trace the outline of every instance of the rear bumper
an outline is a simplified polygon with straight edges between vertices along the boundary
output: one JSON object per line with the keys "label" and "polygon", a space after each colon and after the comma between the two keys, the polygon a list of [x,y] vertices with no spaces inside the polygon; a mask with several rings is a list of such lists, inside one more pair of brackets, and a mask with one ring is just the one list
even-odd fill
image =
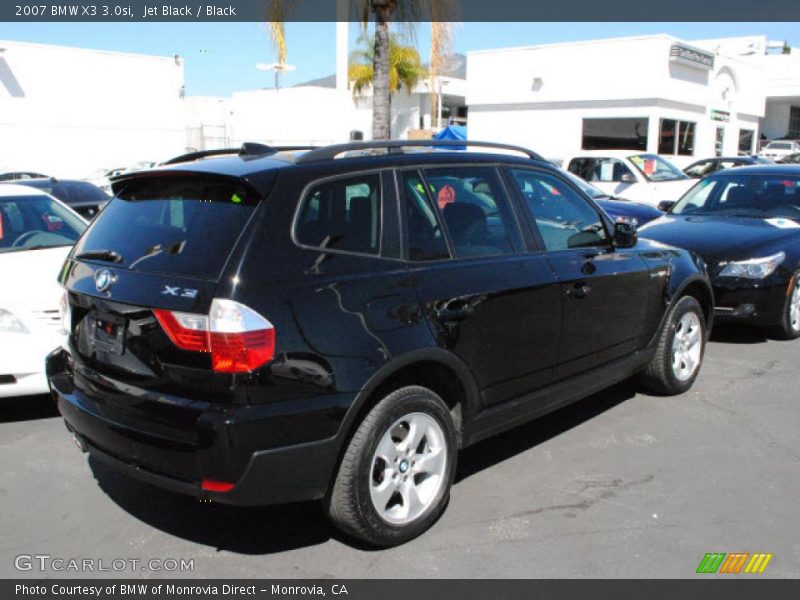
{"label": "rear bumper", "polygon": [[[191,425],[183,434],[169,435],[164,427],[148,427],[142,420],[124,419],[124,414],[111,405],[114,393],[99,398],[77,388],[67,363],[67,354],[62,350],[51,353],[47,360],[47,373],[52,394],[69,430],[73,433],[83,449],[100,461],[135,478],[166,489],[221,503],[249,506],[283,503],[318,499],[325,496],[337,462],[340,446],[340,436],[269,448],[269,440],[276,416],[273,410],[252,410],[248,407],[223,408],[192,402],[176,409],[173,399],[165,399],[164,405],[152,407],[154,417],[167,411],[181,411],[180,418],[172,417],[174,421],[184,420]],[[228,492],[203,491],[200,483],[204,480],[234,483],[234,487]],[[319,402],[325,404],[344,405],[347,399],[338,394],[320,398]],[[319,404],[304,402],[309,410],[309,419],[319,418]],[[129,399],[131,407],[148,402],[132,395]]]}

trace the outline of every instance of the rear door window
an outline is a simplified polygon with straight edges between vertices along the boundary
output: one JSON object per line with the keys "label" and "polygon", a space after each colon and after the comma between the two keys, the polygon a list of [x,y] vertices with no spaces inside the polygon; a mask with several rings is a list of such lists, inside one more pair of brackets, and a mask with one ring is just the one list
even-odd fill
{"label": "rear door window", "polygon": [[432,197],[448,232],[456,257],[488,256],[513,254],[522,249],[521,239],[512,208],[495,167],[471,166],[448,167],[425,169],[424,174]]}
{"label": "rear door window", "polygon": [[259,196],[247,186],[233,179],[194,177],[160,177],[130,182],[106,207],[76,246],[74,256],[87,252],[114,251],[123,258],[116,266],[134,270],[210,280],[218,279],[229,256],[260,200]]}
{"label": "rear door window", "polygon": [[379,174],[371,173],[322,182],[311,188],[306,195],[297,220],[295,231],[296,241],[302,245],[352,253],[379,255],[380,251],[381,227],[381,179]]}
{"label": "rear door window", "polygon": [[422,178],[416,170],[398,173],[401,194],[402,210],[404,215],[405,225],[405,242],[409,261],[423,261],[440,260],[450,258],[450,254],[441,224],[426,192]]}

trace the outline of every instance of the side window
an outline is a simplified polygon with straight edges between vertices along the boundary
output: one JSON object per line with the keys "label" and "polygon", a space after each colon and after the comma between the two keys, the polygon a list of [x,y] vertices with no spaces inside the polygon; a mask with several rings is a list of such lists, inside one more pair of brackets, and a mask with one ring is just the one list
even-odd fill
{"label": "side window", "polygon": [[572,159],[567,169],[571,172],[585,180],[591,182],[622,182],[624,175],[634,176],[630,169],[619,159],[611,158],[596,158],[587,157]]}
{"label": "side window", "polygon": [[511,207],[495,167],[474,166],[464,167],[448,167],[425,169],[425,175],[433,198],[445,225],[457,257],[468,257],[513,254],[522,246]]}
{"label": "side window", "polygon": [[380,175],[375,173],[327,181],[311,188],[306,195],[297,221],[295,234],[298,242],[304,245],[344,251],[378,255],[380,250],[381,218]]}
{"label": "side window", "polygon": [[422,261],[448,259],[450,255],[443,232],[420,177],[416,171],[398,173],[400,184],[405,223],[406,245],[408,249],[408,258],[413,261]]}
{"label": "side window", "polygon": [[603,222],[597,211],[571,187],[559,179],[545,173],[530,170],[514,169],[511,173],[529,209],[544,243],[546,250],[551,251],[590,247],[604,247],[608,245],[608,236]]}

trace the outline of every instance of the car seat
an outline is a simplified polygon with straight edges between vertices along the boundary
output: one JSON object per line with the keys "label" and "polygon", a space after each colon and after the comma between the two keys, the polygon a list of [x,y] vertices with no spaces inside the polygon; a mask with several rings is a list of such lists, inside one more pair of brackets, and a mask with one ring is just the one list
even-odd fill
{"label": "car seat", "polygon": [[346,230],[345,245],[347,249],[360,252],[367,252],[374,250],[372,240],[372,201],[370,197],[364,196],[352,197],[349,202],[348,220]]}
{"label": "car seat", "polygon": [[753,191],[744,186],[737,186],[729,189],[727,193],[727,198],[723,205],[724,208],[750,208],[753,204]]}

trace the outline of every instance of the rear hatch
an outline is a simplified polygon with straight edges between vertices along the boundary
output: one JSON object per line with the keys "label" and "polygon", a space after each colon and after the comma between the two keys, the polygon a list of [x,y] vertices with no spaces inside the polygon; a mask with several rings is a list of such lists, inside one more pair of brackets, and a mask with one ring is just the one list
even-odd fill
{"label": "rear hatch", "polygon": [[196,393],[217,397],[219,390],[205,387],[210,384],[226,384],[229,378],[213,376],[209,353],[180,350],[154,316],[154,308],[203,315],[208,314],[217,284],[255,212],[261,196],[239,179],[195,174],[171,174],[135,178],[124,187],[77,243],[63,274],[63,282],[70,293],[72,348],[86,364],[105,374],[155,389],[172,392],[188,383],[187,377],[200,383]]}
{"label": "rear hatch", "polygon": [[[169,464],[185,475],[190,466],[192,449],[197,443],[197,419],[211,408],[224,412],[224,406],[234,400],[233,374],[213,370],[211,352],[201,348],[181,349],[164,324],[163,315],[208,315],[217,285],[256,212],[262,196],[239,179],[190,173],[148,175],[130,180],[97,218],[76,245],[60,277],[68,292],[70,364],[75,400],[83,410],[103,419],[109,426],[85,434],[99,443],[103,450],[163,472]],[[148,444],[142,435],[169,441],[176,456],[160,465],[157,453],[148,461]],[[104,448],[103,439],[114,448]]]}

